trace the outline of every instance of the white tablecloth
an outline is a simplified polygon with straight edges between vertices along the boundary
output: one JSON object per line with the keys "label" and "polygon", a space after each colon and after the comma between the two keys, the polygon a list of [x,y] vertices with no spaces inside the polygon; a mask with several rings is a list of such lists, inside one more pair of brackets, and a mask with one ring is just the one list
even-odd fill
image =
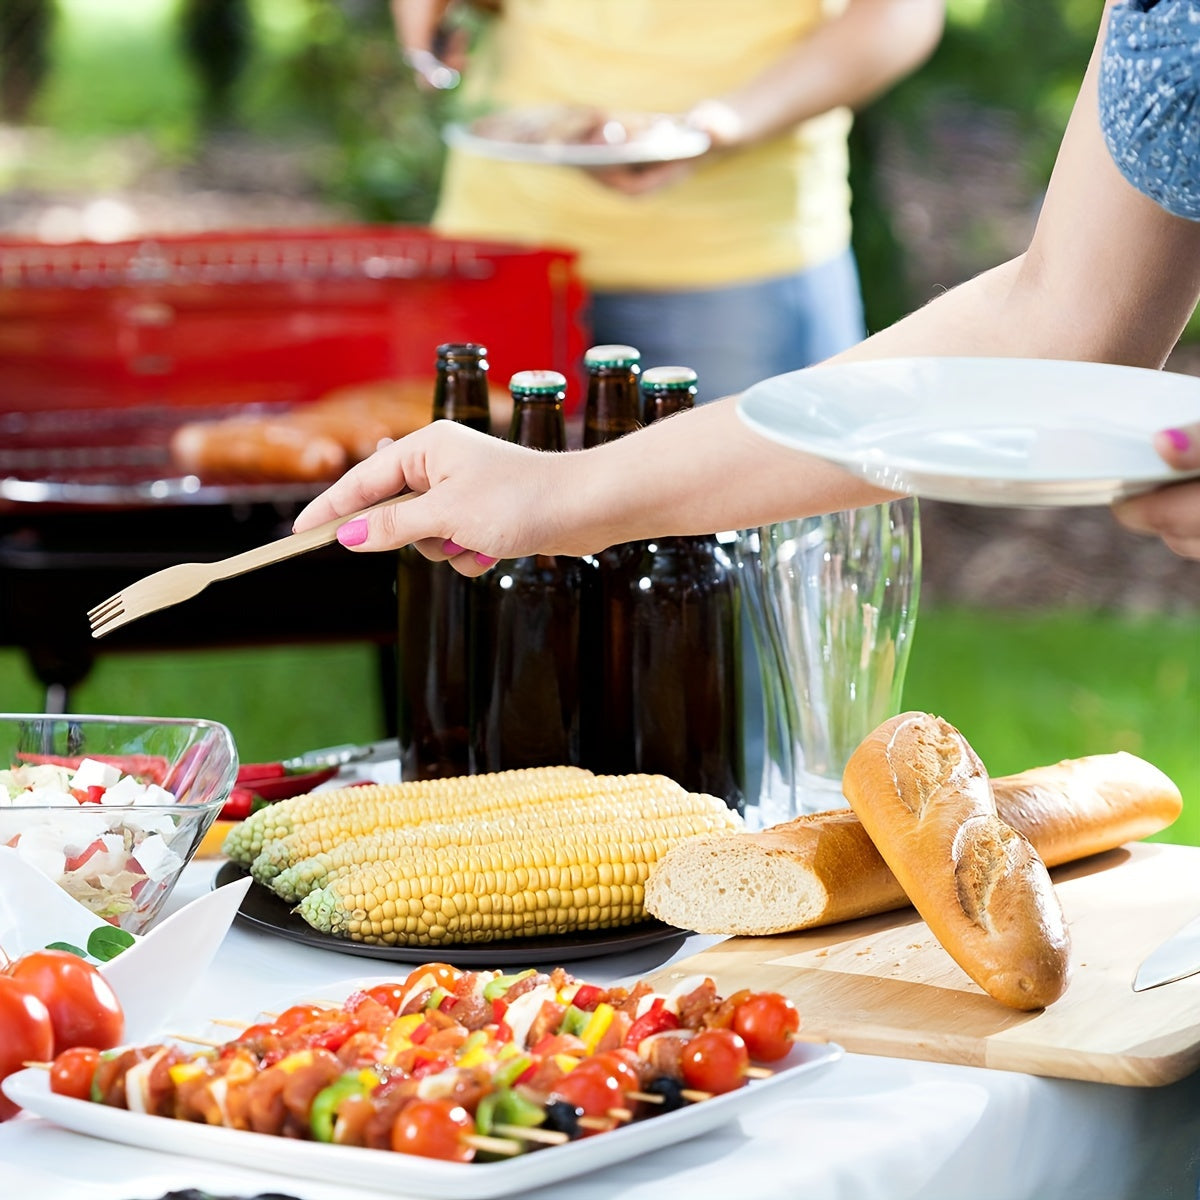
{"label": "white tablecloth", "polygon": [[[780,1101],[711,1133],[526,1195],[527,1200],[663,1200],[663,1196],[825,1200],[1173,1200],[1195,1200],[1200,1172],[1200,1073],[1167,1089],[1139,1089],[1047,1079],[1015,1073],[849,1054],[829,1069],[782,1092]],[[316,1183],[286,1174],[286,1143],[281,1143],[279,1174],[270,1174],[131,1148],[66,1132],[41,1119],[23,1115],[0,1126],[0,1196],[5,1200],[154,1200],[172,1190],[195,1188],[220,1196],[280,1192],[306,1200],[377,1200],[380,1194],[347,1184]],[[243,1016],[305,994],[305,989],[388,971],[381,961],[317,950],[235,924],[210,967],[171,1019],[176,1030],[201,1028],[213,1015]],[[667,952],[651,947],[625,955],[564,964],[580,976],[601,982],[648,972],[665,962]],[[209,888],[216,864],[204,860],[189,867],[171,903],[175,908]],[[716,939],[691,938],[674,957],[690,955]]]}

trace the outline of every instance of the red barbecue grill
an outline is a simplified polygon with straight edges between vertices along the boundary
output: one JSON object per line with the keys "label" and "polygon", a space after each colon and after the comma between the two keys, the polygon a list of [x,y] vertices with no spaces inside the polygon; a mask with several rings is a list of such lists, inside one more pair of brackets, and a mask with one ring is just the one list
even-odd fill
{"label": "red barbecue grill", "polygon": [[342,227],[144,239],[133,243],[52,245],[0,240],[0,640],[24,650],[46,690],[49,711],[67,710],[70,687],[84,678],[97,651],[367,639],[380,647],[387,727],[394,723],[395,563],[391,555],[351,555],[333,547],[214,586],[186,605],[150,615],[95,643],[84,616],[88,608],[142,575],[176,562],[219,558],[282,535],[317,486],[273,483],[220,483],[182,474],[171,461],[167,441],[179,423],[238,411],[266,413],[308,403],[343,385],[382,379],[432,381],[435,347],[443,341],[472,340],[488,345],[493,378],[501,385],[517,370],[543,366],[567,374],[578,406],[580,361],[586,345],[585,298],[570,251],[440,237],[420,228]]}

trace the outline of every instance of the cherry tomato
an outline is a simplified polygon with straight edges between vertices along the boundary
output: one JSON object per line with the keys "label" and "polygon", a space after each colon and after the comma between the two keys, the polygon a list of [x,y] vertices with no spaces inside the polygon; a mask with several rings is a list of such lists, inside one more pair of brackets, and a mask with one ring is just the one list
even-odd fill
{"label": "cherry tomato", "polygon": [[636,1069],[626,1056],[627,1051],[615,1050],[600,1053],[580,1064],[571,1074],[575,1073],[586,1068],[591,1071],[609,1074],[615,1079],[621,1092],[639,1091],[640,1087],[640,1080]]}
{"label": "cherry tomato", "polygon": [[84,1100],[90,1100],[92,1084],[100,1058],[100,1051],[90,1047],[73,1047],[64,1051],[55,1058],[50,1068],[50,1089],[52,1093]]}
{"label": "cherry tomato", "polygon": [[689,1087],[715,1094],[719,1094],[735,1090],[742,1085],[749,1062],[749,1056],[745,1042],[738,1034],[728,1029],[709,1029],[699,1033],[689,1040],[681,1053],[680,1068],[685,1084]]}
{"label": "cherry tomato", "polygon": [[751,1058],[765,1062],[771,1062],[785,1057],[792,1048],[792,1036],[800,1028],[800,1015],[792,1002],[780,993],[766,992],[752,995],[734,1009],[732,1028],[744,1041]]}
{"label": "cherry tomato", "polygon": [[392,1126],[391,1145],[393,1150],[446,1161],[467,1162],[472,1161],[475,1151],[464,1136],[474,1132],[474,1122],[464,1108],[443,1099],[433,1100],[414,1100],[402,1109]]}
{"label": "cherry tomato", "polygon": [[319,1005],[305,1004],[297,1004],[287,1009],[272,1021],[269,1027],[279,1034],[289,1034],[319,1019],[326,1010]]}
{"label": "cherry tomato", "polygon": [[438,962],[433,962],[417,967],[407,978],[403,986],[406,992],[414,986],[425,975],[432,976],[433,984],[428,986],[440,987],[446,990],[452,990],[455,984],[462,974],[461,970],[449,964]]}
{"label": "cherry tomato", "polygon": [[124,1028],[123,1010],[113,989],[97,969],[76,955],[64,951],[42,950],[27,954],[16,960],[7,970],[8,976],[18,981],[25,990],[37,996],[49,1011],[54,1031],[54,1054],[75,1046],[90,1046],[101,1050],[111,1048],[120,1042]]}
{"label": "cherry tomato", "polygon": [[401,983],[386,983],[371,987],[365,994],[375,1001],[387,1007],[394,1013],[398,1013],[400,1005],[406,993],[405,985]]}
{"label": "cherry tomato", "polygon": [[598,1068],[585,1069],[585,1064],[581,1064],[553,1085],[552,1098],[560,1099],[582,1111],[586,1116],[606,1116],[611,1109],[621,1107],[624,1099],[620,1084],[616,1076],[599,1063]]}
{"label": "cherry tomato", "polygon": [[[0,975],[0,1080],[21,1069],[26,1062],[43,1062],[51,1058],[54,1042],[54,1033],[50,1015],[45,1005],[17,981]],[[9,1119],[19,1111],[18,1106],[0,1092],[0,1122]]]}

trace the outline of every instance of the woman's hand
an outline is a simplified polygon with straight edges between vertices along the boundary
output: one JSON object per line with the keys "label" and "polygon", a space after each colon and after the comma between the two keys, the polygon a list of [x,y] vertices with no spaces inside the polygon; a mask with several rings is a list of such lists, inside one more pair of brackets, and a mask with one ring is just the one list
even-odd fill
{"label": "woman's hand", "polygon": [[415,499],[343,525],[337,535],[342,545],[356,551],[382,551],[414,543],[421,553],[432,560],[450,560],[455,569],[467,576],[479,575],[499,559],[538,553],[582,554],[608,544],[580,526],[570,531],[563,520],[569,495],[578,494],[579,472],[564,467],[569,459],[574,465],[583,455],[540,453],[447,421],[439,421],[384,447],[346,473],[300,513],[293,527],[297,532],[348,514],[405,491],[420,493]]}
{"label": "woman's hand", "polygon": [[[1165,486],[1123,502],[1114,507],[1114,514],[1121,524],[1134,531],[1158,536],[1172,550],[1181,556],[1200,560],[1200,479]],[[1163,431],[1155,435],[1155,447],[1166,462],[1178,470],[1200,470],[1200,422],[1182,428]]]}

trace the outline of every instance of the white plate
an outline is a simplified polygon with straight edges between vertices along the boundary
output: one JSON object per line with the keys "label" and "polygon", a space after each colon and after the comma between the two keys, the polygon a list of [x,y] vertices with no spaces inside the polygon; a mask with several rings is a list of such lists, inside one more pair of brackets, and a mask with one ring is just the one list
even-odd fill
{"label": "white plate", "polygon": [[834,462],[877,485],[938,500],[980,505],[1039,506],[1099,505],[1199,474],[1172,471],[1150,445],[1153,432],[1200,420],[1200,378],[1134,367],[1053,360],[965,358],[908,358],[819,366],[769,379],[748,389],[739,400],[740,415],[749,426],[772,440]]}
{"label": "white plate", "polygon": [[385,1151],[299,1141],[146,1115],[51,1094],[46,1070],[29,1068],[10,1075],[1,1085],[10,1098],[28,1111],[75,1132],[166,1153],[224,1162],[274,1173],[345,1184],[350,1194],[356,1187],[458,1200],[483,1200],[559,1181],[699,1135],[747,1113],[808,1080],[842,1056],[842,1049],[835,1045],[799,1045],[770,1078],[749,1081],[742,1089],[578,1141],[544,1148],[499,1162],[456,1164]]}
{"label": "white plate", "polygon": [[[487,157],[515,162],[582,167],[612,166],[672,161],[697,157],[709,149],[710,140],[707,134],[667,115],[637,114],[628,118],[641,129],[625,140],[604,143],[578,142],[555,137],[553,125],[574,110],[548,107],[544,109],[514,110],[508,113],[491,115],[467,124],[450,124],[442,131],[448,145]],[[503,136],[502,131],[490,132],[488,127],[501,121],[511,121],[521,125],[530,139]]]}

